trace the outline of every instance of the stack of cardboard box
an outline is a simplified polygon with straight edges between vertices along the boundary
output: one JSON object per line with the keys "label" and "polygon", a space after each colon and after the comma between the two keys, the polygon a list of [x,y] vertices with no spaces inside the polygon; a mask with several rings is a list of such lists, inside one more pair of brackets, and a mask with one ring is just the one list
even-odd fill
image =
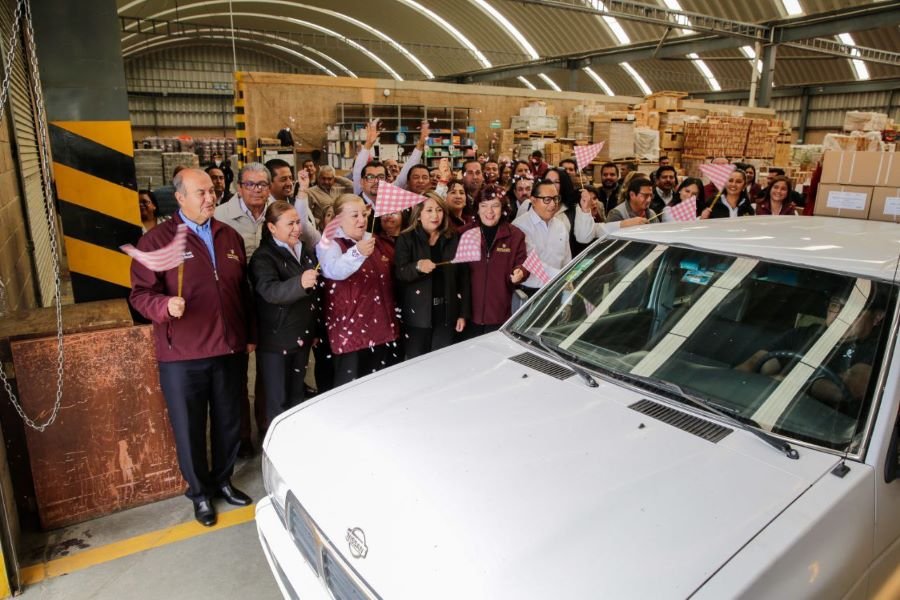
{"label": "stack of cardboard box", "polygon": [[815,215],[835,216],[883,221],[900,222],[900,156],[895,152],[827,151],[824,155],[822,176],[816,199]]}
{"label": "stack of cardboard box", "polygon": [[634,136],[635,121],[633,113],[621,112],[617,111],[591,117],[592,129],[592,143],[605,142],[599,155],[595,158],[594,162],[604,162],[612,160],[631,160],[635,159]]}

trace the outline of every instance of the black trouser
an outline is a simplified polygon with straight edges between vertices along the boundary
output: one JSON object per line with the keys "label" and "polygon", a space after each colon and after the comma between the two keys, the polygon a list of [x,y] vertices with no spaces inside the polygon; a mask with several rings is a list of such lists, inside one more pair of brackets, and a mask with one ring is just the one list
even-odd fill
{"label": "black trouser", "polygon": [[317,393],[323,393],[333,388],[335,376],[334,362],[332,358],[332,351],[327,336],[323,336],[318,343],[313,349],[315,360],[314,373]]}
{"label": "black trouser", "polygon": [[476,324],[470,321],[466,323],[466,327],[463,332],[464,339],[468,340],[492,332],[498,331],[502,324]]}
{"label": "black trouser", "polygon": [[[251,405],[249,397],[249,353],[242,353],[242,360],[240,390],[241,423],[240,428],[240,434],[241,442],[250,444],[252,440]],[[258,439],[261,443],[268,426],[266,415],[266,403],[262,378],[258,374],[258,364],[254,367],[256,371],[255,376],[254,398],[252,409],[253,417],[257,423]]]}
{"label": "black trouser", "polygon": [[392,353],[396,352],[394,342],[388,343],[347,353],[334,355],[334,386],[337,387],[344,384],[384,368],[392,363],[393,358]]}
{"label": "black trouser", "polygon": [[406,337],[405,344],[406,358],[409,359],[446,347],[454,343],[456,333],[453,325],[437,325],[431,328],[406,327]]}
{"label": "black trouser", "polygon": [[[210,495],[222,484],[228,482],[232,474],[240,442],[240,398],[239,389],[242,368],[246,373],[246,366],[241,353],[210,358],[159,363],[160,381],[175,439],[177,455],[182,475],[188,485],[187,496],[192,499],[201,499]],[[207,415],[210,421],[210,444],[212,456],[212,466],[207,461]]]}
{"label": "black trouser", "polygon": [[256,357],[259,376],[263,379],[266,396],[266,413],[268,424],[280,414],[298,404],[304,400],[304,382],[309,354],[309,346],[305,345],[296,351],[288,353],[278,352],[261,352],[257,350]]}

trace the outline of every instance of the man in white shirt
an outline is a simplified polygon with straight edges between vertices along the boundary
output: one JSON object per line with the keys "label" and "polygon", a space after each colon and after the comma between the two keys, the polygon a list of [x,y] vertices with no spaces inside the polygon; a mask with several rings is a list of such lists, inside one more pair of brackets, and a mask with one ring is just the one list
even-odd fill
{"label": "man in white shirt", "polygon": [[[559,194],[553,182],[543,182],[536,185],[532,191],[531,208],[518,216],[512,224],[525,233],[528,253],[535,250],[548,276],[552,278],[567,264],[571,261],[572,257],[569,241],[569,224],[566,218],[556,218],[560,201]],[[544,284],[532,274],[522,285],[526,294],[531,295]]]}

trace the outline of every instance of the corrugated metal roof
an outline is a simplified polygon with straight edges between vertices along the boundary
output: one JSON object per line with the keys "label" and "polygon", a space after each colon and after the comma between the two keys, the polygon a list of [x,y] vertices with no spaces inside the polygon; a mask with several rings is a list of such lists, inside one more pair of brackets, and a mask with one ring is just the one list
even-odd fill
{"label": "corrugated metal roof", "polygon": [[[401,44],[437,76],[475,70],[481,67],[473,55],[450,31],[398,0],[361,3],[357,0],[307,0],[293,4],[288,0],[232,0],[236,27],[294,32],[298,41],[327,54],[362,76],[386,76],[383,67],[347,42],[324,35],[314,28],[289,21],[293,18],[327,28],[369,49],[406,79],[424,79],[424,75],[411,60],[372,33],[340,16],[363,21]],[[555,7],[524,3],[519,0],[485,0],[507,18],[543,58],[617,47],[618,43],[605,22],[596,15]],[[528,60],[523,50],[501,25],[470,0],[417,0],[421,5],[452,24],[495,65],[512,64]],[[117,0],[123,15],[229,26],[229,18],[211,14],[228,12],[228,0],[198,0],[158,0]],[[854,75],[846,59],[789,60],[805,53],[781,46],[775,80],[777,86],[853,80]],[[674,88],[699,92],[710,90],[709,84],[691,62],[672,60],[646,60],[631,64],[654,90]],[[785,17],[780,0],[722,3],[715,0],[679,0],[685,11],[717,15],[744,22],[759,22]],[[710,60],[706,63],[724,89],[748,88],[752,70],[749,60]],[[858,45],[900,52],[900,34],[896,26],[853,33]],[[635,83],[617,64],[594,68],[617,93],[641,94]],[[623,18],[618,21],[633,42],[658,40],[665,29],[661,26]],[[800,0],[807,14],[869,4],[866,0]],[[871,78],[898,77],[900,69],[885,65],[868,63]],[[703,53],[701,58],[739,58],[744,56],[737,50]],[[595,90],[597,85],[585,76],[578,76],[583,90]],[[568,82],[568,75],[553,76],[561,85]],[[662,6],[664,0],[642,0]],[[126,47],[142,38],[137,36],[125,43]],[[540,88],[547,85],[533,78]]]}

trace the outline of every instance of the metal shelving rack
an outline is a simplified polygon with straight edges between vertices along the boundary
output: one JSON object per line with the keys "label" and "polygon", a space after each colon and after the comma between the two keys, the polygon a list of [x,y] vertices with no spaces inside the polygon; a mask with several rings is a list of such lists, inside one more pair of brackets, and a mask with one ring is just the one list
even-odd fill
{"label": "metal shelving rack", "polygon": [[365,125],[372,119],[380,118],[382,129],[378,144],[372,149],[378,159],[403,159],[411,153],[418,141],[421,121],[426,119],[430,122],[431,130],[424,154],[424,161],[431,166],[443,157],[451,158],[454,168],[459,168],[465,151],[475,145],[475,129],[470,123],[471,109],[466,107],[413,105],[409,104],[376,104],[340,103],[336,106],[336,122],[328,127],[328,163],[338,169],[350,169],[356,152],[356,144],[365,141]]}

